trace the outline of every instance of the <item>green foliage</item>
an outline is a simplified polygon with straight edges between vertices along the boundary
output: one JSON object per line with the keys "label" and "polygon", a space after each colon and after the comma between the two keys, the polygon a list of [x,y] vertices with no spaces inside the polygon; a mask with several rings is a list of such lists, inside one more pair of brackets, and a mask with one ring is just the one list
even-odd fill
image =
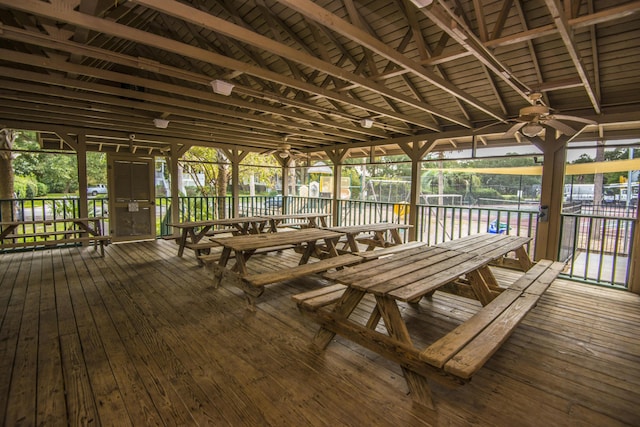
{"label": "green foliage", "polygon": [[[612,150],[608,149],[604,151],[604,161],[613,161],[629,159],[629,149],[619,147]],[[627,179],[628,174],[627,172],[612,172],[603,174],[603,184],[616,184],[622,182],[621,178]],[[594,183],[594,174],[589,175],[580,175],[569,177],[567,178],[567,182],[571,182],[577,184],[589,184]],[[584,153],[571,163],[574,164],[591,163],[597,160]],[[633,149],[633,158],[637,157],[636,150]]]}
{"label": "green foliage", "polygon": [[473,197],[476,199],[484,198],[493,199],[501,199],[503,198],[501,194],[496,190],[492,188],[478,188],[473,190]]}
{"label": "green foliage", "polygon": [[[189,174],[192,178],[196,185],[195,189],[185,189],[189,195],[199,195],[208,196],[220,194],[220,189],[217,188],[216,182],[220,173],[228,173],[225,166],[228,162],[224,157],[219,150],[207,147],[192,147],[183,157],[180,163],[183,169],[183,173]],[[204,179],[200,179],[201,175]]]}
{"label": "green foliage", "polygon": [[35,177],[31,176],[24,177],[22,176],[14,176],[14,191],[18,199],[19,198],[33,198],[44,193],[39,193],[39,188],[38,183]]}
{"label": "green foliage", "polygon": [[92,152],[87,152],[87,181],[89,185],[98,184],[107,184],[107,158],[106,153]]}
{"label": "green foliage", "polygon": [[56,200],[46,201],[52,211],[55,212],[55,217],[71,217],[78,216],[78,199],[64,199],[60,200]]}
{"label": "green foliage", "polygon": [[[69,193],[78,189],[77,168],[77,161],[74,153],[67,154],[55,153],[19,152],[13,163],[16,178],[22,176],[22,177],[31,176],[44,185],[40,189],[42,190],[47,189],[54,192]],[[35,132],[26,132],[20,132],[13,147],[17,150],[38,150],[37,135]],[[36,190],[32,192],[38,195],[43,195]]]}

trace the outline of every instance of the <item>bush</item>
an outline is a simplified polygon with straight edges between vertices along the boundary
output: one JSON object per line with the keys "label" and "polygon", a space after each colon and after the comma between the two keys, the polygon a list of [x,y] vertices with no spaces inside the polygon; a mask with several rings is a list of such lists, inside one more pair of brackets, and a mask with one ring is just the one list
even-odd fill
{"label": "bush", "polygon": [[473,197],[476,199],[484,198],[491,199],[503,199],[503,197],[497,190],[490,188],[477,188],[473,189]]}
{"label": "bush", "polygon": [[48,194],[48,186],[44,183],[38,182],[37,185],[37,195],[39,196],[43,196]]}
{"label": "bush", "polygon": [[[32,198],[36,197],[41,194],[39,192],[39,184],[35,178],[31,176],[23,177],[25,176],[15,176],[14,181],[14,191],[18,198]],[[46,194],[46,189],[44,193]]]}

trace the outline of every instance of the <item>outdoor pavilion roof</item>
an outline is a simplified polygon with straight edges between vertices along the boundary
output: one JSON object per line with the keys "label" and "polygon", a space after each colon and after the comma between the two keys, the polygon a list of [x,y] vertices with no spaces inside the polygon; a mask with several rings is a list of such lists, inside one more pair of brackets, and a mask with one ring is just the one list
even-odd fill
{"label": "outdoor pavilion roof", "polygon": [[[420,9],[414,0],[323,0],[210,0],[177,2],[165,0],[54,0],[0,0],[0,127],[39,130],[43,147],[72,149],[79,135],[85,135],[89,150],[118,151],[125,149],[153,154],[199,145],[264,152],[285,141],[303,154],[335,149],[350,149],[354,155],[365,155],[372,145],[385,147],[385,153],[396,153],[399,144],[417,141],[436,141],[431,150],[469,148],[473,132],[479,145],[497,147],[529,143],[525,135],[503,138],[521,108],[530,104],[529,93],[541,92],[543,104],[563,114],[595,120],[599,125],[566,122],[579,131],[573,140],[636,137],[640,126],[640,1],[616,0],[538,0],[518,1],[437,0]],[[214,93],[212,81],[222,81],[233,85],[230,95]],[[154,119],[168,120],[167,128],[157,127]]]}

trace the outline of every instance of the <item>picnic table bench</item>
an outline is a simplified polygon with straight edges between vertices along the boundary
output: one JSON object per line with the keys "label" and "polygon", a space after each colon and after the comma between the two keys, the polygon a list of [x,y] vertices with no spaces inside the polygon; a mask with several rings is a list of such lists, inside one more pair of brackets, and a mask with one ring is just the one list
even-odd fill
{"label": "picnic table bench", "polygon": [[200,256],[209,252],[210,249],[219,245],[204,237],[211,237],[221,233],[244,234],[262,233],[269,219],[262,217],[235,217],[212,220],[194,221],[187,221],[179,223],[168,224],[181,231],[179,236],[172,237],[178,244],[178,256],[182,258],[185,248],[190,249],[194,251],[200,265],[201,265]]}
{"label": "picnic table bench", "polygon": [[[462,384],[468,381],[500,347],[564,267],[563,263],[541,260],[506,289],[498,287],[489,267],[490,258],[467,252],[444,248],[415,245],[400,252],[324,274],[325,278],[335,281],[334,285],[292,296],[301,311],[321,324],[313,340],[314,346],[319,350],[324,349],[337,333],[400,364],[413,399],[433,409],[433,404],[428,380],[443,381],[448,384]],[[471,318],[435,342],[419,348],[413,342],[398,305],[399,302],[416,303],[423,297],[457,279],[460,275],[465,275],[483,307]],[[366,323],[352,314],[357,306],[369,314]],[[373,296],[375,305],[359,304],[367,294]]]}
{"label": "picnic table bench", "polygon": [[292,228],[292,227],[299,228],[308,228],[327,227],[327,220],[331,215],[327,213],[308,212],[308,213],[285,214],[277,215],[265,215],[264,217],[268,219],[269,224],[267,230],[270,232],[277,232],[279,228],[287,227]]}
{"label": "picnic table bench", "polygon": [[384,222],[379,223],[333,227],[328,227],[328,229],[345,234],[343,245],[341,250],[347,249],[351,252],[360,252],[359,243],[366,244],[366,251],[371,251],[377,248],[385,248],[391,246],[403,244],[403,240],[399,230],[405,230],[410,228],[410,225]]}
{"label": "picnic table bench", "polygon": [[[255,310],[255,301],[264,291],[265,286],[271,284],[333,269],[360,262],[363,258],[350,254],[338,255],[334,243],[343,235],[326,229],[309,228],[282,233],[266,233],[255,235],[249,235],[215,238],[211,239],[223,248],[217,262],[211,262],[206,264],[213,272],[214,287],[218,287],[223,281],[242,289],[247,299],[249,309]],[[252,256],[260,251],[265,252],[276,251],[288,245],[298,247],[302,255],[298,266],[290,268],[279,268],[272,272],[251,274],[247,267],[247,263]],[[309,263],[310,258],[314,255],[316,246],[319,241],[323,241],[328,250],[328,257]],[[235,261],[234,265],[228,266],[228,262],[231,258],[233,253]]]}
{"label": "picnic table bench", "polygon": [[[104,256],[104,246],[110,243],[110,236],[103,234],[102,225],[103,217],[91,217],[87,218],[68,218],[43,220],[0,222],[0,249],[25,248],[32,247],[92,243],[96,251],[100,248],[101,256]],[[28,225],[33,231],[24,231]],[[21,226],[23,230],[20,233]],[[41,227],[42,231],[38,231]]]}

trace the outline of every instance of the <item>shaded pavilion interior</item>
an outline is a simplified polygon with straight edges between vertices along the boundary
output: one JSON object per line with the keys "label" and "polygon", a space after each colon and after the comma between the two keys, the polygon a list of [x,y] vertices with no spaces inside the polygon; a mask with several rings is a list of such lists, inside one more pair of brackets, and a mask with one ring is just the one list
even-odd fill
{"label": "shaded pavilion interior", "polygon": [[[478,147],[505,148],[532,144],[545,154],[542,203],[551,206],[549,224],[536,239],[543,256],[555,251],[566,144],[637,138],[640,125],[640,2],[623,0],[435,1],[419,9],[412,1],[291,0],[205,1],[200,2],[83,0],[0,0],[0,100],[0,129],[38,130],[42,148],[78,152],[99,151],[137,156],[168,156],[173,164],[193,145],[221,148],[236,166],[247,153],[278,149],[284,142],[312,159],[329,159],[336,166],[347,157],[405,153],[415,165],[428,153]],[[305,347],[315,327],[297,316],[285,290],[273,304],[265,303],[255,318],[247,317],[232,290],[222,290],[227,299],[209,293],[204,272],[176,258],[161,242],[147,243],[149,255],[136,255],[119,245],[101,261],[69,249],[2,256],[3,276],[1,287],[3,350],[14,357],[5,360],[5,421],[28,413],[39,422],[65,404],[67,418],[92,412],[68,406],[83,399],[50,400],[32,392],[47,375],[71,375],[48,383],[57,392],[90,384],[96,422],[105,423],[121,415],[129,391],[157,410],[156,417],[191,423],[205,420],[216,404],[199,406],[198,393],[218,393],[233,412],[221,411],[218,419],[234,424],[284,424],[295,419],[317,425],[343,416],[364,422],[381,419],[399,408],[404,415],[388,423],[462,425],[478,419],[479,424],[507,424],[523,417],[583,422],[594,418],[597,425],[637,424],[638,341],[630,333],[638,316],[638,297],[557,281],[539,304],[543,311],[580,305],[573,324],[560,320],[548,331],[536,311],[526,318],[524,330],[460,394],[447,394],[440,414],[425,414],[401,397],[402,381],[395,367],[344,341],[319,359]],[[205,348],[202,336],[194,337],[193,352],[238,364],[194,365],[181,372],[186,355],[175,356],[185,342],[168,340],[196,331],[199,324],[238,351],[259,352],[262,332],[300,352],[293,355],[273,346],[267,362],[258,358],[235,359],[212,339]],[[577,132],[569,136],[546,126],[539,135],[504,137],[534,92],[542,93],[541,103],[562,114],[593,120],[597,125],[566,121]],[[114,286],[109,271],[119,263],[132,267],[116,281],[128,301],[117,303],[144,319],[159,320],[148,330],[124,330],[118,352],[111,355],[99,325],[135,325],[138,318],[128,318],[105,302],[114,295],[89,293],[84,287],[88,273],[95,288]],[[166,360],[156,360],[156,373],[165,365],[176,367],[150,398],[152,383],[137,391],[142,369],[156,344],[147,341],[138,354],[128,345],[166,327],[163,344],[171,347]],[[154,270],[167,263],[200,287],[180,282],[177,292],[165,286],[166,306],[159,290],[142,288],[135,268]],[[99,371],[136,358],[134,371],[113,369],[109,382],[131,375],[130,390],[120,389],[102,401],[113,383],[101,383]],[[39,359],[50,354],[27,343],[38,336],[65,368],[32,376]],[[522,406],[504,414],[496,400],[516,393]],[[210,298],[200,309],[201,319],[191,316],[188,305],[204,292]],[[175,329],[164,323],[158,313],[175,309]],[[57,306],[50,300],[52,290],[68,297],[69,306]],[[234,85],[229,95],[214,92],[214,80]],[[224,390],[249,390],[254,384],[259,393],[229,397]],[[572,384],[561,390],[562,400],[549,400],[558,383]],[[91,360],[90,344],[102,348],[105,357]],[[288,366],[296,366],[296,381],[277,382],[289,375]],[[273,328],[251,330],[259,317]],[[211,372],[226,373],[228,382],[216,383]],[[592,331],[594,318],[604,318],[602,330]],[[144,422],[125,405],[132,424]],[[584,344],[595,342],[607,350],[599,353]],[[60,288],[47,286],[52,275],[59,278]],[[181,400],[188,411],[171,406],[179,395]],[[466,410],[456,411],[458,400],[466,400]],[[277,383],[281,389],[277,397],[268,394]],[[61,258],[73,259],[74,273]],[[91,310],[99,298],[105,309]],[[334,353],[345,365],[332,365]],[[629,325],[611,334],[614,324]],[[531,345],[541,352],[528,357]],[[533,370],[515,376],[520,367]],[[286,168],[290,159],[277,156]],[[141,294],[150,305],[135,301]],[[595,384],[607,383],[603,394]],[[550,356],[550,365],[536,363]],[[539,366],[551,367],[539,376]],[[357,395],[353,405],[341,406]],[[235,344],[234,335],[247,339]]]}
{"label": "shaded pavilion interior", "polygon": [[[634,329],[640,316],[640,295],[557,279],[506,342],[468,384],[453,388],[431,382],[436,411],[412,402],[399,366],[339,336],[322,353],[316,354],[309,345],[318,325],[298,312],[290,296],[320,286],[323,279],[312,277],[270,285],[258,300],[256,313],[249,312],[239,289],[227,285],[213,290],[211,278],[191,254],[178,259],[174,243],[155,241],[109,245],[103,258],[89,248],[67,248],[5,254],[0,259],[0,307],[2,311],[0,374],[0,411],[4,424],[86,425],[206,425],[494,425],[567,425],[612,426],[637,425],[640,418],[637,403],[640,393],[640,339]],[[401,306],[403,316],[414,326],[425,325],[412,339],[428,341],[465,320],[478,309],[478,302],[438,292],[417,307]],[[270,271],[276,266],[295,265],[297,257],[286,252],[258,257],[251,271]],[[499,282],[509,283],[511,272],[495,270]]]}

